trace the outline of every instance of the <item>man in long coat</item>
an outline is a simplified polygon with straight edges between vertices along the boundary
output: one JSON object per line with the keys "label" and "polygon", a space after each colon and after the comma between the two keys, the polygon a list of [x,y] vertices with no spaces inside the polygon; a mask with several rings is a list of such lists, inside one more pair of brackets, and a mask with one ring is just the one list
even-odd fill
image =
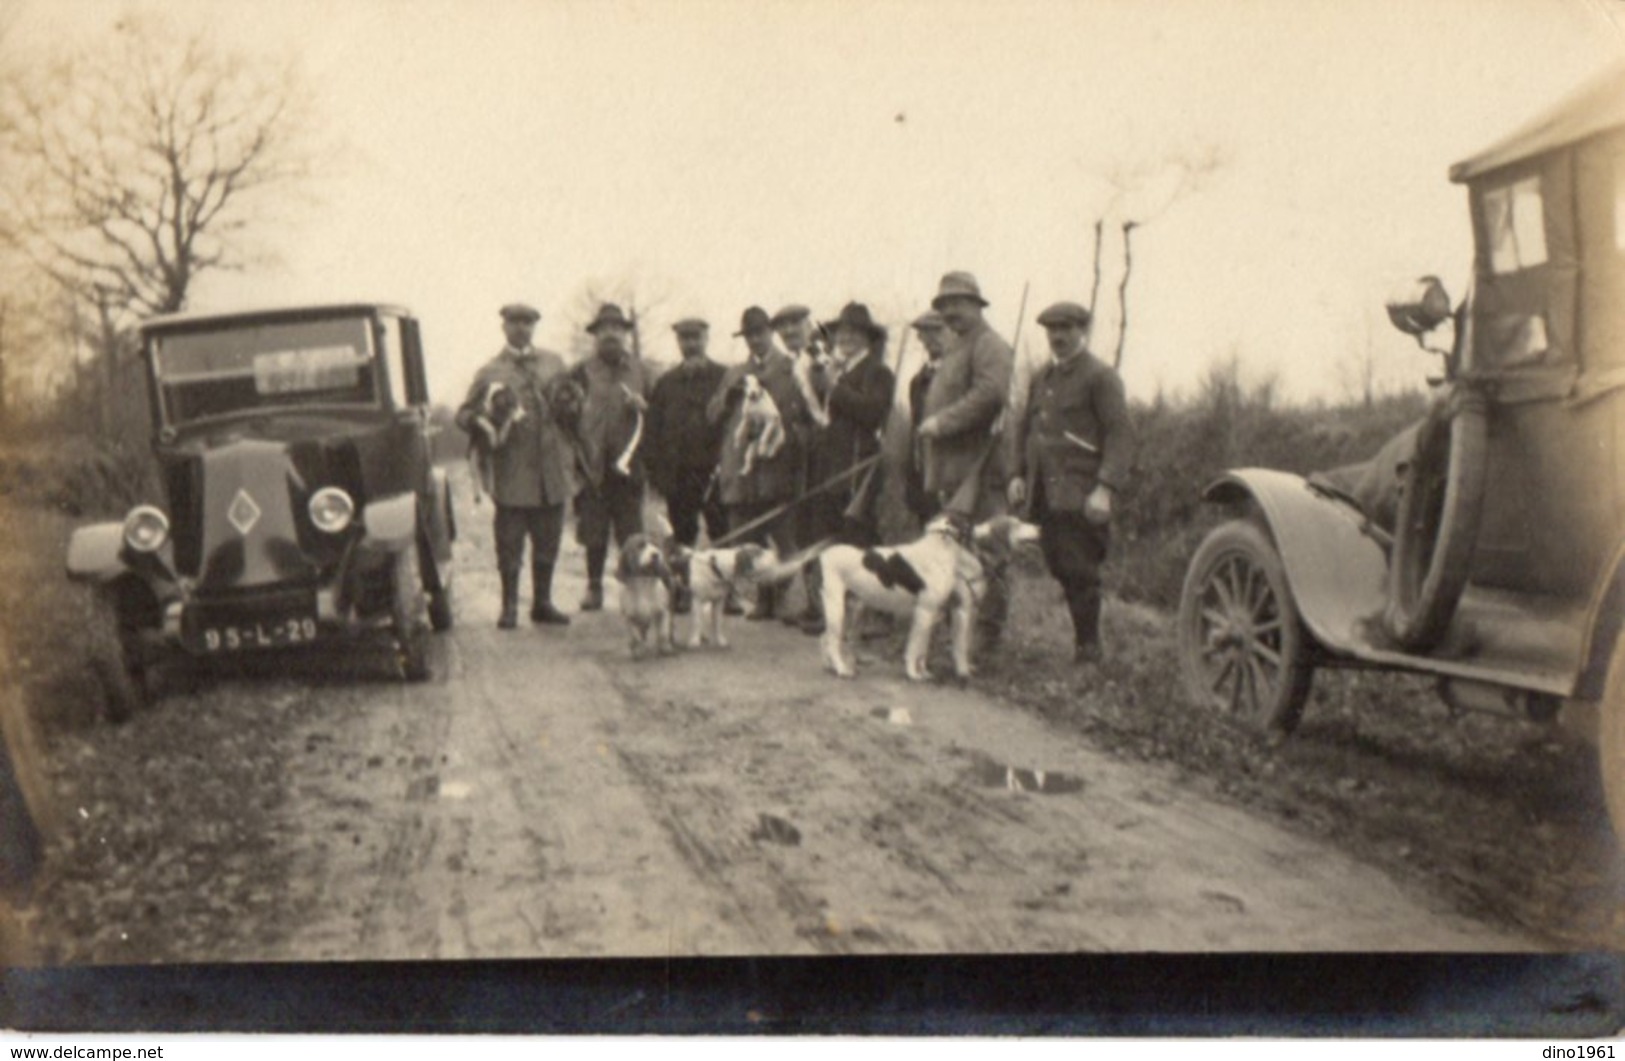
{"label": "man in long coat", "polygon": [[554,352],[533,347],[532,338],[540,313],[531,306],[515,303],[501,309],[506,346],[477,372],[465,401],[456,414],[456,423],[483,445],[496,426],[490,422],[489,398],[497,387],[505,388],[517,403],[499,443],[490,453],[495,542],[502,597],[500,629],[513,629],[517,624],[519,582],[527,537],[531,544],[532,622],[564,625],[570,621],[551,602],[551,586],[564,519],[564,505],[573,490],[572,449],[568,436],[553,415],[548,399],[548,386],[566,369],[562,357]]}
{"label": "man in long coat", "polygon": [[580,608],[585,612],[603,607],[603,579],[612,529],[617,547],[643,528],[642,509],[646,476],[644,456],[646,436],[644,420],[650,388],[646,369],[628,346],[633,324],[616,304],[605,303],[586,327],[595,344],[595,354],[580,363],[570,372],[584,393],[577,433],[584,484],[577,498],[577,538],[586,550],[588,586]]}
{"label": "man in long coat", "polygon": [[[794,378],[792,360],[775,346],[770,317],[762,308],[753,305],[742,314],[740,331],[734,334],[745,337],[749,352],[746,362],[729,367],[707,409],[708,421],[725,427],[718,471],[722,501],[727,508],[730,527],[737,528],[792,500],[797,495],[809,415]],[[749,440],[740,428],[743,417],[742,400],[746,376],[756,377],[777,408],[786,439],[774,456],[756,458],[748,475],[743,471]],[[796,546],[793,514],[786,511],[746,537],[764,544],[771,542],[782,557],[794,553]],[[777,609],[777,593],[771,586],[761,586],[750,619],[772,619]]]}
{"label": "man in long coat", "polygon": [[[1005,511],[1004,460],[998,436],[1014,364],[1013,348],[984,321],[983,310],[988,304],[971,273],[956,271],[944,274],[932,303],[952,334],[949,346],[929,384],[917,437],[923,443],[924,488],[946,512],[969,525]],[[994,648],[1001,638],[1008,608],[1003,566],[989,573],[988,589],[978,610],[978,651]]]}
{"label": "man in long coat", "polygon": [[1015,473],[1008,488],[1010,503],[1038,523],[1047,567],[1062,586],[1074,627],[1076,662],[1092,665],[1100,660],[1101,565],[1106,557],[1114,495],[1127,485],[1133,459],[1134,440],[1121,378],[1111,366],[1094,357],[1087,347],[1092,314],[1080,304],[1062,301],[1047,308],[1036,320],[1045,327],[1055,360],[1035,376],[1023,416],[1014,434]]}

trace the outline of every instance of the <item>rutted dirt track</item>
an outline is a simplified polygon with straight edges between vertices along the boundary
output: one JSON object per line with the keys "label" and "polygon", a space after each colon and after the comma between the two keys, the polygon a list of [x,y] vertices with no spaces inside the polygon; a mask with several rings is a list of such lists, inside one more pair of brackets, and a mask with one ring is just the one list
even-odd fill
{"label": "rutted dirt track", "polygon": [[[298,661],[304,675],[259,674],[168,699],[124,727],[101,763],[131,771],[127,789],[141,785],[140,757],[203,734],[252,736],[190,757],[188,786],[210,805],[145,792],[136,800],[153,835],[97,852],[97,820],[131,811],[114,803],[84,808],[73,823],[66,863],[81,875],[47,880],[35,924],[44,961],[159,961],[1113,950],[1491,950],[1536,948],[1540,943],[1460,916],[1443,899],[1402,886],[1332,846],[1197,794],[1160,766],[1120,761],[1012,706],[947,684],[908,685],[897,660],[869,658],[853,683],[823,673],[814,640],[781,625],[729,621],[733,646],[632,663],[615,612],[578,617],[572,627],[498,632],[486,510],[465,517],[459,551],[458,628],[438,640],[441,677],[422,687],[354,678],[377,660]],[[581,590],[579,553],[568,555],[557,596],[572,607]]]}

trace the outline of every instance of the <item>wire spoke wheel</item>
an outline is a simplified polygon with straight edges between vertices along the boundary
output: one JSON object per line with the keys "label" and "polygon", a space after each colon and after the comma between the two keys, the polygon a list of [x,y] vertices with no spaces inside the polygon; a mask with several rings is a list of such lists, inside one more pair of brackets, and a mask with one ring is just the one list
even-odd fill
{"label": "wire spoke wheel", "polygon": [[1310,687],[1312,667],[1308,660],[1308,638],[1299,621],[1281,561],[1265,532],[1251,521],[1236,520],[1216,528],[1203,542],[1189,568],[1183,590],[1179,624],[1181,665],[1187,691],[1193,702],[1263,734],[1284,735],[1297,725]]}

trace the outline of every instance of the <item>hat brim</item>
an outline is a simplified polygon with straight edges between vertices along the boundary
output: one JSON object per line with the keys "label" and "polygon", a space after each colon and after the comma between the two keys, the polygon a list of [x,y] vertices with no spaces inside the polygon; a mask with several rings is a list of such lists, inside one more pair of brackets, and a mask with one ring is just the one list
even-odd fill
{"label": "hat brim", "polygon": [[533,313],[520,312],[516,313],[501,314],[501,319],[505,321],[516,321],[535,324],[540,318],[540,313]]}
{"label": "hat brim", "polygon": [[595,321],[586,326],[585,331],[591,334],[595,334],[604,327],[613,325],[629,332],[632,328],[631,322],[626,320],[601,320]]}
{"label": "hat brim", "polygon": [[957,293],[955,294],[939,295],[933,298],[931,305],[933,309],[940,311],[946,303],[955,299],[968,299],[976,302],[984,308],[991,305],[986,299],[977,294],[967,293]]}

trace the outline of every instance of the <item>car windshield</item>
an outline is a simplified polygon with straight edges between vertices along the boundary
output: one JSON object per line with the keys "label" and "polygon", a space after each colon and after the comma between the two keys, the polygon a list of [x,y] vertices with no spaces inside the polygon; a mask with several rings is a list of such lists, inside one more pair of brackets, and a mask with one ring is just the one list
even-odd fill
{"label": "car windshield", "polygon": [[377,390],[368,317],[229,326],[216,330],[162,335],[154,343],[153,361],[166,423],[172,425],[234,413],[315,405],[375,405]]}

